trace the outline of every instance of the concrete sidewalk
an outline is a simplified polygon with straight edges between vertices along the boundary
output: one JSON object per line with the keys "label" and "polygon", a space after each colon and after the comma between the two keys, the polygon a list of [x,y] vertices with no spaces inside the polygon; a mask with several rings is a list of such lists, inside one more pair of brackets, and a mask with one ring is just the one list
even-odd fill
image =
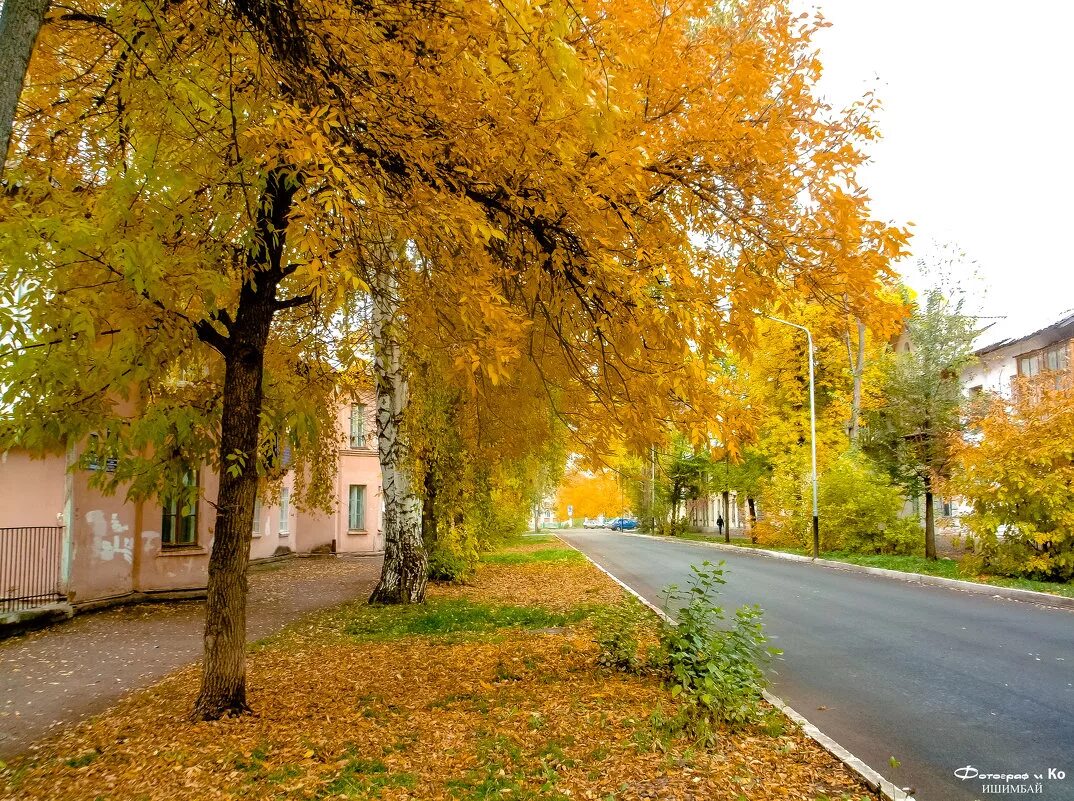
{"label": "concrete sidewalk", "polygon": [[[197,660],[201,656],[204,602],[189,601],[133,605],[84,615],[58,625],[0,641],[0,758],[7,758],[25,750],[57,726],[70,724],[106,708],[127,692],[147,685],[178,667]],[[368,596],[380,574],[381,558],[316,558],[295,558],[251,568],[248,616],[248,639],[253,640],[267,636],[308,612]]]}

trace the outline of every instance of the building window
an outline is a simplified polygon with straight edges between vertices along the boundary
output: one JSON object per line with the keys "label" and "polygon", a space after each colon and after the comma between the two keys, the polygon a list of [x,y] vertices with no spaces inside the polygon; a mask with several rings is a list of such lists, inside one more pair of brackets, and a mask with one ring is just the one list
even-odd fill
{"label": "building window", "polygon": [[1034,377],[1047,372],[1068,372],[1070,368],[1070,353],[1069,340],[1048,347],[1038,351],[1022,355],[1018,359],[1018,374],[1023,377]]}
{"label": "building window", "polygon": [[197,545],[197,471],[186,471],[182,478],[182,488],[173,498],[164,500],[162,512],[161,534],[163,547],[171,548]]}
{"label": "building window", "polygon": [[262,506],[260,498],[255,499],[252,527],[252,537],[261,537],[261,522]]}
{"label": "building window", "polygon": [[284,487],[281,491],[280,501],[279,534],[280,537],[286,537],[289,533],[289,512],[290,488]]}
{"label": "building window", "polygon": [[350,485],[349,490],[349,504],[348,527],[351,530],[365,530],[365,485]]}
{"label": "building window", "polygon": [[350,449],[359,449],[365,447],[365,414],[366,406],[359,404],[353,404],[351,408],[350,431]]}

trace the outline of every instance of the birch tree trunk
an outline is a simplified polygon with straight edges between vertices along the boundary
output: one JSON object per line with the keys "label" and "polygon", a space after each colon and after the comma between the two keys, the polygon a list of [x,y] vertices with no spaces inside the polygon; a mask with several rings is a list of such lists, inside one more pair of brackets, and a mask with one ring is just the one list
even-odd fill
{"label": "birch tree trunk", "polygon": [[48,7],[48,0],[3,0],[0,12],[0,177],[2,177],[10,142],[14,118],[29,62],[37,36]]}
{"label": "birch tree trunk", "polygon": [[407,461],[406,443],[401,429],[408,404],[408,383],[402,359],[398,320],[400,306],[396,282],[391,272],[392,264],[379,264],[371,286],[374,359],[377,394],[378,453],[382,472],[382,489],[384,501],[384,518],[385,552],[381,577],[370,598],[370,603],[391,604],[420,603],[424,601],[427,581],[427,554],[422,539],[420,502],[415,493]]}

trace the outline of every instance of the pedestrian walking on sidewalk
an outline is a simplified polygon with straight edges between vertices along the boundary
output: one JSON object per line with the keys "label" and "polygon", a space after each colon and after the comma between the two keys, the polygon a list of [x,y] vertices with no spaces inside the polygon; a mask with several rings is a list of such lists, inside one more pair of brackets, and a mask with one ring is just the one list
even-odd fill
{"label": "pedestrian walking on sidewalk", "polygon": [[718,515],[716,523],[718,528],[718,532],[721,536],[723,533],[724,519],[722,518],[722,514]]}

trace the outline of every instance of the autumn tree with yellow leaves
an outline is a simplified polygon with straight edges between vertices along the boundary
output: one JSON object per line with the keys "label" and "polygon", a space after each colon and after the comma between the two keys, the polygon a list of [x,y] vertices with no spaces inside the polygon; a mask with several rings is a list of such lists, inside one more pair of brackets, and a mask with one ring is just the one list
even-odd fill
{"label": "autumn tree with yellow leaves", "polygon": [[[903,231],[872,219],[854,175],[874,134],[871,99],[837,113],[814,95],[821,64],[809,41],[820,21],[794,15],[781,0],[683,3],[672,8],[645,3],[436,0],[341,2],[103,5],[86,0],[42,30],[14,133],[20,145],[8,163],[0,251],[5,290],[0,377],[12,416],[7,441],[43,448],[48,440],[118,426],[117,446],[132,454],[147,450],[160,478],[177,462],[206,459],[222,472],[207,608],[205,666],[196,717],[211,718],[246,710],[243,644],[248,541],[269,392],[323,371],[309,338],[332,343],[356,296],[367,293],[385,507],[386,555],[376,601],[421,602],[426,578],[418,484],[409,427],[411,384],[425,343],[445,353],[450,383],[481,397],[528,370],[569,438],[598,450],[620,439],[643,449],[677,428],[693,443],[738,443],[751,421],[722,368],[726,355],[752,348],[755,312],[790,298],[832,301],[856,317],[888,314],[878,295],[907,239]],[[155,402],[176,373],[214,377],[218,389],[202,407]],[[138,421],[117,414],[117,398],[140,404]],[[201,435],[168,439],[171,425]]]}
{"label": "autumn tree with yellow leaves", "polygon": [[964,520],[975,538],[976,566],[992,573],[1046,580],[1070,581],[1074,576],[1074,498],[1070,490],[1074,476],[1074,391],[1067,382],[1057,383],[1054,376],[1046,376],[1044,381],[1023,379],[1014,383],[1011,399],[996,395],[981,398],[967,435],[952,438],[954,473],[946,487],[966,499],[974,509]]}
{"label": "autumn tree with yellow leaves", "polygon": [[610,518],[618,515],[622,506],[622,493],[618,474],[610,469],[585,470],[573,469],[565,476],[559,487],[556,498],[557,513],[561,519],[567,519],[569,509],[577,521],[587,518],[595,519],[604,516]]}

